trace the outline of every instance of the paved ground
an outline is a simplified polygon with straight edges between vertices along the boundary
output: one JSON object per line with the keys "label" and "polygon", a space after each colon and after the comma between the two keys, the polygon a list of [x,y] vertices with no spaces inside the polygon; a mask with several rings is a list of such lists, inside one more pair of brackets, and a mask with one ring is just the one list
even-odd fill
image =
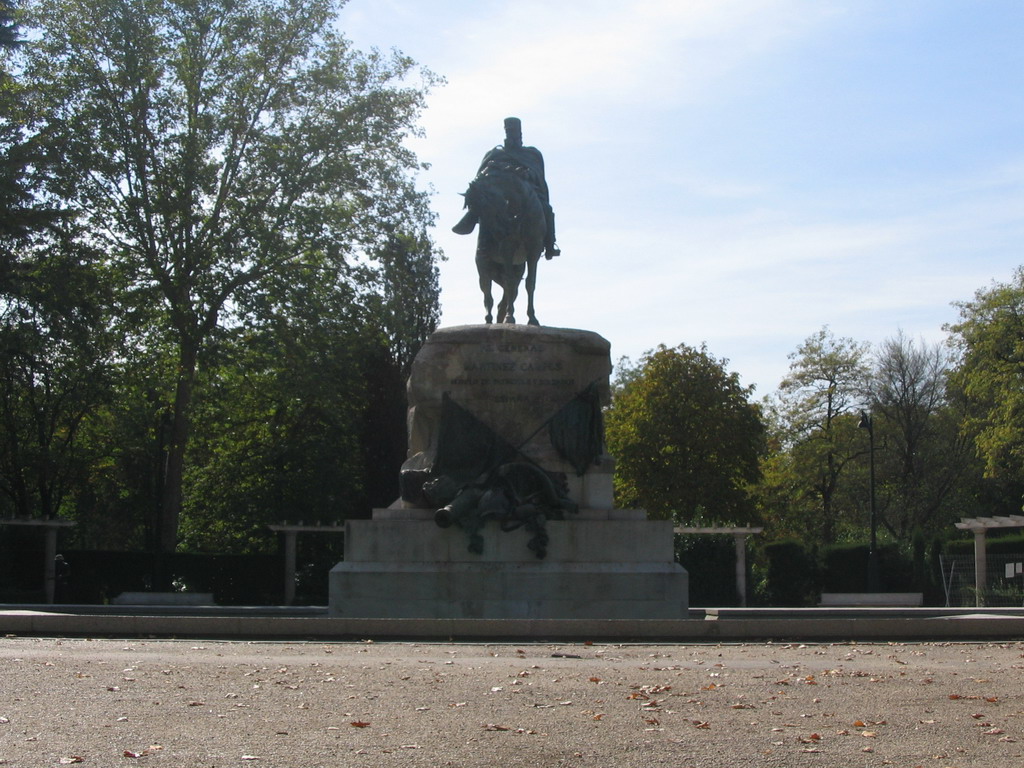
{"label": "paved ground", "polygon": [[1024,643],[657,645],[572,644],[278,643],[261,642],[80,640],[8,637],[0,641],[0,759],[3,766],[56,766],[61,765],[214,767],[251,765],[308,768],[316,766],[577,766],[624,767],[845,766],[1005,767],[1024,765]]}

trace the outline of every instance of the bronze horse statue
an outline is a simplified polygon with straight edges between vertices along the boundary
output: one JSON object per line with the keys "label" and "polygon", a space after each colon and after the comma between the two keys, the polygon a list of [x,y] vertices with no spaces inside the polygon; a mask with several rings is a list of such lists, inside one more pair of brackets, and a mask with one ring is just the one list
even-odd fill
{"label": "bronze horse statue", "polygon": [[544,206],[531,179],[529,169],[504,163],[489,163],[470,184],[465,194],[466,206],[479,220],[480,227],[475,260],[486,311],[485,322],[493,323],[493,309],[492,283],[499,285],[503,292],[497,308],[497,323],[515,323],[514,306],[525,270],[528,302],[527,312],[530,325],[539,325],[534,308],[537,263],[545,247],[546,222]]}

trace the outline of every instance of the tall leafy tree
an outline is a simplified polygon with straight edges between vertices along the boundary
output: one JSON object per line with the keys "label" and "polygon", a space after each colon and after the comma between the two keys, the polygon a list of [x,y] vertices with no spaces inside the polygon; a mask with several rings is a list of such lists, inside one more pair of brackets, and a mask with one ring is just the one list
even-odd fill
{"label": "tall leafy tree", "polygon": [[[16,211],[25,195],[19,181],[23,171],[22,163],[16,151],[20,141],[21,126],[18,119],[17,96],[15,84],[7,65],[11,54],[19,44],[18,30],[14,18],[14,8],[12,0],[0,0],[0,248],[5,247],[2,241],[21,229],[16,219]],[[7,259],[0,262],[0,277],[5,273],[3,266]]]}
{"label": "tall leafy tree", "polygon": [[91,410],[106,399],[111,340],[108,330],[109,293],[101,276],[101,256],[76,240],[71,224],[57,216],[47,199],[45,154],[33,128],[30,89],[16,76],[15,55],[22,46],[12,2],[0,0],[0,510],[23,517],[54,516],[67,510],[67,502],[88,464],[78,440],[81,426]]}
{"label": "tall leafy tree", "polygon": [[759,478],[759,459],[764,446],[764,429],[759,408],[749,400],[753,389],[741,385],[737,374],[726,370],[726,361],[714,358],[703,345],[698,349],[683,345],[670,349],[663,346],[645,354],[635,366],[625,360],[606,422],[608,448],[617,460],[615,487],[617,505],[643,507],[654,517],[694,523],[701,521],[725,523],[749,522],[754,510],[746,488]]}
{"label": "tall leafy tree", "polygon": [[0,506],[21,517],[54,516],[67,510],[66,503],[85,472],[88,460],[78,443],[79,431],[92,410],[109,399],[110,365],[114,344],[109,329],[109,297],[96,261],[76,246],[46,233],[27,238],[18,248],[19,277],[0,286]]}
{"label": "tall leafy tree", "polygon": [[790,357],[790,372],[781,383],[772,407],[779,447],[790,455],[778,467],[790,489],[800,488],[798,496],[808,507],[801,516],[809,526],[805,530],[819,543],[834,543],[838,538],[842,514],[851,512],[841,501],[841,479],[855,458],[867,451],[857,432],[858,412],[866,400],[868,374],[868,346],[848,338],[837,338],[826,326],[804,341]]}
{"label": "tall leafy tree", "polygon": [[[37,113],[49,117],[38,129],[63,156],[55,190],[74,205],[93,245],[108,254],[122,283],[125,306],[167,330],[174,370],[158,536],[161,551],[176,547],[195,395],[205,354],[219,330],[238,327],[279,301],[272,293],[282,283],[314,275],[351,286],[357,300],[379,293],[387,282],[385,253],[399,240],[415,242],[414,259],[430,275],[435,254],[425,231],[431,219],[425,195],[415,188],[416,159],[402,143],[412,133],[433,75],[420,71],[403,55],[358,54],[333,28],[340,2],[332,0],[35,0],[27,17],[36,32],[24,72],[38,97]],[[416,297],[431,307],[437,294]]]}
{"label": "tall leafy tree", "polygon": [[959,304],[961,320],[949,328],[960,357],[952,380],[964,393],[970,408],[967,427],[975,436],[977,451],[984,461],[988,476],[1018,485],[1024,478],[1024,268],[1019,268],[1009,282],[995,284],[976,293],[973,300]]}
{"label": "tall leafy tree", "polygon": [[898,540],[908,540],[913,532],[931,526],[945,526],[957,514],[963,512],[959,496],[967,470],[975,468],[966,438],[961,428],[963,415],[958,399],[950,397],[947,382],[950,366],[949,350],[945,345],[912,341],[901,332],[882,343],[875,353],[869,386],[878,457],[878,497],[880,520]]}

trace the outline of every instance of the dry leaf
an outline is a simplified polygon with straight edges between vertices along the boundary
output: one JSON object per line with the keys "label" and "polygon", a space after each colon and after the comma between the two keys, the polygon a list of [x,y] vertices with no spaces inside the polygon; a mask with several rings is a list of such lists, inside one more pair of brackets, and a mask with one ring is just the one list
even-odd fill
{"label": "dry leaf", "polygon": [[354,727],[361,728],[369,727],[371,723],[362,721],[353,721],[349,724]]}

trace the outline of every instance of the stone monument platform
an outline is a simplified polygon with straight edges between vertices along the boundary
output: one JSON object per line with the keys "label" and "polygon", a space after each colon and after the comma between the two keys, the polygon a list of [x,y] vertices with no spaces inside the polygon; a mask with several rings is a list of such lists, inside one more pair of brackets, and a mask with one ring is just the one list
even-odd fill
{"label": "stone monument platform", "polygon": [[[370,618],[680,619],[688,614],[688,575],[674,560],[672,522],[647,520],[644,511],[612,508],[613,459],[604,453],[600,410],[609,398],[610,348],[606,340],[590,331],[514,325],[480,325],[441,329],[430,337],[415,360],[409,380],[409,458],[403,468],[403,497],[387,509],[375,509],[371,520],[348,520],[345,529],[345,558],[330,573],[329,611],[332,616]],[[438,486],[466,488],[439,512]]]}

